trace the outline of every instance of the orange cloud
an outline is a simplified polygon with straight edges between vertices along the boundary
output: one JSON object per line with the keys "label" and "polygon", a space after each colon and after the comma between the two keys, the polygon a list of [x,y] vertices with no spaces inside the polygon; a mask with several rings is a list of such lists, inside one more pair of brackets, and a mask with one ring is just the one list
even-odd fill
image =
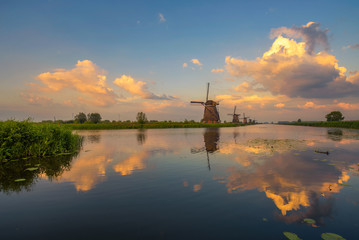
{"label": "orange cloud", "polygon": [[286,105],[282,103],[277,103],[279,104],[273,105],[278,108],[282,108]]}
{"label": "orange cloud", "polygon": [[188,67],[188,64],[187,63],[183,63],[182,67],[184,68]]}
{"label": "orange cloud", "polygon": [[160,96],[154,94],[148,90],[147,83],[142,81],[138,81],[134,80],[131,76],[123,75],[119,78],[116,78],[114,82],[113,83],[128,92],[132,95],[137,96],[139,96],[144,99],[152,99],[165,100],[169,100],[174,99],[174,97],[165,95]]}
{"label": "orange cloud", "polygon": [[310,102],[306,102],[303,106],[299,105],[298,104],[298,108],[307,109],[317,109],[324,108],[327,106],[325,105],[317,105],[313,102],[309,101]]}
{"label": "orange cloud", "polygon": [[353,104],[341,102],[337,104],[337,106],[345,110],[359,110],[359,104]]}
{"label": "orange cloud", "polygon": [[202,66],[202,63],[199,63],[201,62],[197,59],[192,59],[191,62],[196,65]]}
{"label": "orange cloud", "polygon": [[55,72],[49,72],[43,73],[37,76],[37,79],[40,80],[43,86],[34,84],[40,92],[58,92],[66,89],[75,91],[83,95],[80,97],[83,101],[99,106],[107,106],[115,104],[117,95],[113,91],[112,89],[107,87],[106,80],[105,71],[101,69],[95,64],[89,60],[85,60],[81,61],[79,60],[76,65],[76,67],[70,70],[62,69],[56,69]]}
{"label": "orange cloud", "polygon": [[257,107],[262,108],[269,104],[273,104],[276,103],[281,102],[287,99],[285,96],[260,96],[255,94],[253,95],[246,96],[234,95],[217,95],[216,98],[217,102],[219,100],[221,101],[221,105],[230,106],[237,105],[242,108],[248,108],[252,107],[252,109],[254,104]]}
{"label": "orange cloud", "polygon": [[20,94],[23,99],[29,103],[35,105],[46,105],[53,104],[53,99],[48,97],[42,96],[37,96],[31,93],[22,93]]}
{"label": "orange cloud", "polygon": [[212,69],[211,72],[214,73],[221,73],[225,70],[221,69]]}
{"label": "orange cloud", "polygon": [[[305,29],[303,30],[283,28],[272,32],[272,36],[277,36],[270,49],[262,55],[262,57],[252,61],[239,59],[228,56],[225,59],[227,71],[233,76],[239,77],[250,76],[254,81],[254,83],[260,84],[267,90],[276,95],[281,94],[291,97],[314,98],[331,98],[355,95],[359,94],[359,82],[355,81],[356,77],[348,78],[345,76],[346,68],[338,66],[338,60],[332,55],[327,52],[314,53],[311,49],[318,44],[326,45],[327,40],[322,36],[327,32],[319,30],[319,25],[314,23],[309,23],[301,28]],[[280,35],[281,33],[294,37],[300,37],[304,39],[304,42],[298,42],[293,39],[286,38]]]}

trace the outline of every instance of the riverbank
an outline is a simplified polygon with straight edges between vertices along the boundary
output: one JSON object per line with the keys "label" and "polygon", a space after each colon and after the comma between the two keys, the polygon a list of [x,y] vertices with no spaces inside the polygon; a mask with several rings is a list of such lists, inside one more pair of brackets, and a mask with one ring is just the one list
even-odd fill
{"label": "riverbank", "polygon": [[72,133],[71,129],[55,124],[46,124],[44,123],[40,124],[27,121],[19,121],[9,120],[7,121],[0,121],[0,161],[5,162],[16,159],[24,159],[32,157],[40,157],[60,155],[68,154],[72,154],[78,151],[81,145],[81,137],[76,134]]}
{"label": "riverbank", "polygon": [[359,129],[359,121],[333,121],[329,122],[302,122],[284,123],[280,124],[283,125],[288,125],[303,126],[322,127],[338,128],[342,128]]}
{"label": "riverbank", "polygon": [[239,123],[217,123],[213,124],[205,123],[194,123],[172,122],[151,122],[143,124],[138,123],[134,122],[117,122],[115,123],[102,123],[94,124],[90,123],[78,124],[64,124],[65,127],[72,130],[94,130],[117,129],[149,129],[172,128],[212,128],[229,127],[233,127],[242,126],[245,124]]}

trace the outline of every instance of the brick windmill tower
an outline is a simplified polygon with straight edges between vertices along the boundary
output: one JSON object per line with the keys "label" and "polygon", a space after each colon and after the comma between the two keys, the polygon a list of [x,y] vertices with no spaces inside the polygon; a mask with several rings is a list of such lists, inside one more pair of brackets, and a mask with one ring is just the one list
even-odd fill
{"label": "brick windmill tower", "polygon": [[227,114],[233,116],[232,124],[233,123],[239,123],[239,118],[240,114],[236,114],[235,111],[236,113],[236,107],[235,105],[233,114]]}
{"label": "brick windmill tower", "polygon": [[243,123],[246,124],[248,123],[248,117],[249,119],[248,115],[246,118],[245,113],[243,113],[243,117],[239,119],[243,119]]}
{"label": "brick windmill tower", "polygon": [[220,121],[220,119],[218,111],[216,106],[220,104],[219,103],[212,100],[208,100],[209,88],[209,84],[210,86],[209,82],[207,86],[207,91],[206,100],[205,102],[201,101],[191,101],[191,103],[194,103],[203,105],[204,107],[203,123],[219,123]]}

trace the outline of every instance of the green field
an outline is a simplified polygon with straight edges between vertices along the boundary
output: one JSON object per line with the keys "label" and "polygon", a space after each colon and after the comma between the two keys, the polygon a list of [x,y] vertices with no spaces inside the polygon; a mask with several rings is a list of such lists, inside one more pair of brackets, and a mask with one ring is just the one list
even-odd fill
{"label": "green field", "polygon": [[102,123],[94,124],[90,123],[78,124],[64,124],[65,127],[74,130],[90,130],[113,129],[136,129],[145,128],[143,129],[160,128],[209,128],[230,127],[234,127],[241,126],[244,124],[232,123],[218,123],[214,124],[204,123],[194,123],[188,122],[190,123],[178,122],[159,122],[140,124],[136,122],[118,122],[114,123]]}
{"label": "green field", "polygon": [[289,125],[304,126],[323,127],[327,127],[344,128],[359,129],[359,121],[331,121],[329,122],[301,122],[285,123],[282,125]]}
{"label": "green field", "polygon": [[51,156],[65,154],[71,154],[79,150],[81,143],[81,137],[72,133],[71,129],[55,124],[44,124],[46,123],[39,124],[28,121],[19,121],[10,120],[6,121],[0,121],[0,161],[4,162],[15,159],[23,159],[31,157],[38,157]]}

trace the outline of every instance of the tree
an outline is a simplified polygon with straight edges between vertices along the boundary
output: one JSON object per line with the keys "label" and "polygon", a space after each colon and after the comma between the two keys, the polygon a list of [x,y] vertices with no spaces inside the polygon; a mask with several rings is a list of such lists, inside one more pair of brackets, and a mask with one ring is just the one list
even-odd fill
{"label": "tree", "polygon": [[100,122],[101,122],[102,117],[101,116],[99,113],[89,113],[88,116],[88,121],[92,122],[90,123],[94,123],[96,124]]}
{"label": "tree", "polygon": [[340,121],[344,120],[344,117],[340,111],[333,111],[325,116],[328,122],[331,121]]}
{"label": "tree", "polygon": [[297,121],[299,123],[303,121],[299,118]]}
{"label": "tree", "polygon": [[75,116],[75,121],[82,124],[83,123],[88,120],[87,119],[87,118],[85,113],[81,112],[78,112],[80,113]]}
{"label": "tree", "polygon": [[136,119],[138,123],[143,124],[147,122],[148,122],[147,118],[145,113],[141,112],[138,112],[137,115]]}

